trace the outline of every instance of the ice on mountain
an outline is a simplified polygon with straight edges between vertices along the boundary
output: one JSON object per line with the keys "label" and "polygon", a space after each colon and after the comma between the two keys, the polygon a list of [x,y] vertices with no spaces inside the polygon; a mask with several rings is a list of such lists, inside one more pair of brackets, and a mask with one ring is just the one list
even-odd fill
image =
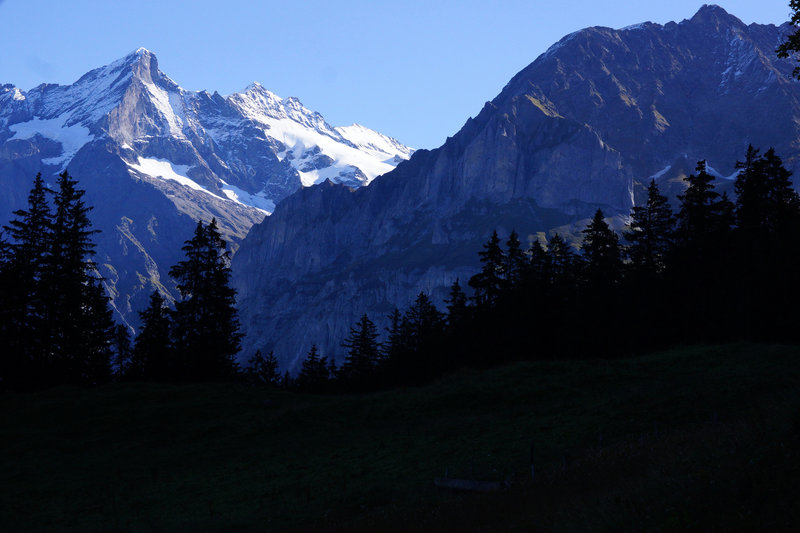
{"label": "ice on mountain", "polygon": [[[291,177],[277,176],[277,184],[269,185],[270,172],[287,172],[307,186],[329,179],[354,186],[366,185],[377,176],[393,169],[400,160],[408,158],[413,151],[393,139],[356,124],[343,128],[334,128],[318,113],[307,108],[295,97],[283,99],[254,81],[244,92],[223,97],[215,93],[185,91],[158,69],[156,57],[146,48],[140,48],[122,58],[87,73],[71,86],[43,84],[25,94],[11,85],[2,85],[5,102],[28,100],[26,108],[35,113],[29,122],[9,126],[15,139],[27,139],[37,135],[60,142],[62,149],[58,156],[44,159],[43,164],[66,166],[81,147],[99,137],[117,142],[118,149],[129,168],[153,179],[160,178],[212,195],[224,202],[236,202],[271,214],[275,201],[292,192]],[[186,165],[176,165],[164,159],[190,145],[202,151],[201,145],[210,147],[212,160],[204,152],[199,163],[217,184],[206,189],[188,177]],[[265,162],[261,169],[242,175],[243,157]],[[129,96],[145,101],[146,117],[131,118],[140,111],[133,108]],[[216,176],[214,168],[228,171]],[[112,128],[105,123],[110,117],[113,121]],[[268,199],[265,190],[276,197]]]}
{"label": "ice on mountain", "polygon": [[21,139],[29,139],[39,135],[45,138],[51,139],[61,144],[62,152],[60,156],[41,160],[46,165],[60,165],[68,161],[86,144],[94,139],[88,128],[80,125],[65,126],[65,117],[61,116],[51,119],[42,119],[38,118],[22,123],[13,124],[8,127],[15,134],[8,140]]}
{"label": "ice on mountain", "polygon": [[164,159],[149,158],[139,157],[136,163],[127,162],[129,167],[147,176],[174,181],[192,189],[204,192],[214,195],[187,176],[188,171],[190,167],[187,165],[176,165],[169,161]]}
{"label": "ice on mountain", "polygon": [[724,175],[720,172],[711,166],[706,162],[706,168],[707,172],[716,178],[722,179],[728,181],[732,181],[736,179],[739,174],[743,169],[736,169],[732,174],[728,175]]}
{"label": "ice on mountain", "polygon": [[660,178],[668,172],[672,167],[672,165],[668,165],[662,169],[648,178],[651,180],[656,180]]}
{"label": "ice on mountain", "polygon": [[263,192],[254,195],[235,186],[222,181],[221,189],[228,199],[243,205],[251,206],[264,212],[266,215],[270,215],[275,209],[275,203],[271,200],[265,197]]}

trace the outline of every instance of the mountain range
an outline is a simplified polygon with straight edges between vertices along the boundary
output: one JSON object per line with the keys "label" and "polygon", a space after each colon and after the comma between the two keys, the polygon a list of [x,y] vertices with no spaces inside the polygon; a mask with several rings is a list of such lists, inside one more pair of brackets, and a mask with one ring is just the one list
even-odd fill
{"label": "mountain range", "polygon": [[145,308],[148,295],[156,288],[168,297],[177,295],[167,272],[181,258],[183,240],[190,238],[196,221],[216,218],[224,236],[234,249],[252,226],[274,210],[276,204],[298,189],[329,180],[352,188],[363,186],[409,157],[413,150],[391,138],[360,125],[334,127],[295,98],[282,99],[255,82],[242,92],[226,96],[185,90],[160,71],[155,55],[142,47],[123,58],[88,73],[71,85],[44,84],[25,92],[12,85],[0,85],[0,215],[4,224],[16,209],[23,208],[35,174],[39,171],[50,185],[58,173],[66,168],[86,190],[94,227],[100,230],[96,260],[120,319],[136,325],[136,312]]}
{"label": "mountain range", "polygon": [[[654,178],[672,196],[684,189],[683,180],[703,158],[724,189],[731,186],[737,159],[742,159],[749,144],[765,149],[773,146],[790,169],[800,168],[800,82],[791,78],[792,62],[775,58],[775,50],[792,26],[747,25],[718,6],[705,5],[690,19],[661,25],[649,22],[621,29],[591,27],[566,36],[520,72],[480,112],[436,150],[420,150],[366,188],[355,189],[328,181],[299,190],[278,204],[273,214],[251,228],[233,259],[233,270],[242,322],[246,332],[244,357],[256,350],[273,350],[286,368],[296,368],[314,342],[324,355],[341,359],[344,354],[339,344],[363,312],[382,325],[394,307],[405,307],[423,290],[441,306],[450,285],[458,278],[463,286],[478,267],[478,251],[494,229],[507,236],[514,228],[527,243],[557,232],[575,236],[599,207],[617,228],[622,226],[632,206],[642,203],[647,184]],[[534,325],[519,335],[548,335]]]}

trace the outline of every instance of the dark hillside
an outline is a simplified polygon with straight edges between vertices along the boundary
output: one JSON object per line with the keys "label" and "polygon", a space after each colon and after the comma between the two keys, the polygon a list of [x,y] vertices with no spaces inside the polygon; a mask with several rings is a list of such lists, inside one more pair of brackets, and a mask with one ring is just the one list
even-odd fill
{"label": "dark hillside", "polygon": [[[464,370],[429,386],[358,396],[306,396],[229,384],[195,385],[116,384],[92,389],[61,388],[33,394],[4,394],[0,401],[0,531],[157,531],[410,530],[686,530],[795,530],[800,523],[795,497],[800,491],[800,348],[745,344],[679,349],[635,359],[522,363],[486,371]],[[513,481],[509,490],[494,494],[453,493],[433,488],[433,479],[447,473],[452,477]],[[534,444],[536,480],[530,481],[530,443]]]}

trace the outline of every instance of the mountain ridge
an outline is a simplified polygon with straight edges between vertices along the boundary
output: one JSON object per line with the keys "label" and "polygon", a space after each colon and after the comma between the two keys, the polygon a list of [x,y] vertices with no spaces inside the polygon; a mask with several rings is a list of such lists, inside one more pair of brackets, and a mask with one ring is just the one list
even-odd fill
{"label": "mountain ridge", "polygon": [[[121,316],[137,322],[136,312],[144,307],[150,291],[157,288],[170,298],[178,295],[166,272],[180,257],[181,239],[190,237],[195,221],[216,219],[225,238],[236,248],[251,226],[273,210],[275,205],[296,189],[329,179],[355,187],[366,185],[380,173],[388,171],[414,151],[386,136],[365,128],[360,133],[372,148],[358,147],[294,97],[283,99],[256,83],[244,92],[223,97],[216,92],[187,91],[159,69],[156,55],[143,47],[111,63],[87,72],[71,85],[42,84],[26,92],[8,84],[0,92],[0,173],[3,177],[0,209],[9,219],[13,210],[23,207],[32,178],[40,170],[47,181],[66,168],[80,181],[95,208],[92,219],[99,230],[98,265]],[[118,193],[110,184],[133,195],[129,199]],[[124,180],[142,183],[146,187],[129,187]]]}
{"label": "mountain ridge", "polygon": [[748,144],[775,148],[789,166],[796,169],[800,158],[796,141],[800,136],[800,85],[790,77],[791,63],[775,58],[774,50],[789,26],[746,25],[717,6],[704,6],[691,19],[662,25],[646,23],[625,29],[587,28],[562,39],[511,79],[500,93],[437,150],[421,150],[367,188],[351,192],[328,183],[290,196],[269,219],[253,227],[234,259],[234,284],[239,292],[242,320],[246,330],[245,351],[273,350],[287,368],[295,368],[313,342],[329,357],[342,355],[338,345],[364,311],[381,325],[394,306],[405,307],[423,289],[441,305],[450,284],[459,278],[463,286],[478,267],[477,253],[494,228],[507,235],[513,228],[522,233],[523,245],[558,227],[579,229],[598,207],[619,224],[637,202],[652,177],[673,195],[681,190],[682,180],[699,159],[706,159],[720,176],[731,177]]}

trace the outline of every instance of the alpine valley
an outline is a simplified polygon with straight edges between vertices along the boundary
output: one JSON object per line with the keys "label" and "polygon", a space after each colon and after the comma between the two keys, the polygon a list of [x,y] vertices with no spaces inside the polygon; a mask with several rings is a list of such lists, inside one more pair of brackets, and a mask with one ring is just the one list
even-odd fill
{"label": "alpine valley", "polygon": [[[234,283],[246,336],[243,357],[258,349],[273,350],[286,368],[295,368],[314,342],[324,355],[343,358],[340,343],[363,312],[382,326],[395,306],[404,308],[423,290],[440,306],[449,286],[459,278],[463,287],[478,268],[477,252],[495,228],[503,236],[515,228],[528,242],[552,231],[575,235],[599,207],[620,228],[633,205],[641,202],[651,178],[673,196],[682,190],[684,179],[703,158],[723,186],[731,186],[736,161],[743,158],[749,143],[764,150],[773,146],[789,168],[800,169],[800,84],[791,78],[792,62],[776,58],[775,50],[791,26],[747,25],[717,6],[703,6],[691,19],[660,25],[649,22],[617,30],[599,26],[567,35],[515,76],[502,91],[438,150],[420,150],[366,188],[352,189],[348,178],[303,188],[279,202],[273,214],[251,228],[233,259]],[[122,113],[107,113],[104,124],[116,120],[125,135],[90,168],[104,169],[115,165],[134,175],[148,162],[168,158],[175,165],[191,165],[180,146],[200,151],[229,142],[218,123],[230,124],[228,109],[247,109],[242,100],[255,101],[259,88],[227,99],[203,94],[191,96],[197,108],[224,108],[207,127],[206,144],[156,141],[132,133],[150,131],[156,126]],[[226,185],[211,179],[212,170],[227,183],[276,201],[299,184],[291,170],[301,170],[297,163],[280,157],[287,150],[276,143],[255,171],[258,181],[230,170],[241,155],[230,156],[226,167],[209,155],[206,166],[186,167],[195,183],[221,196]],[[253,143],[266,148],[271,141],[250,125],[254,138],[240,136],[224,145],[226,154],[240,154]],[[235,207],[242,226],[257,217],[252,208]],[[78,155],[71,168],[82,170],[90,165]],[[388,149],[381,157],[408,154],[399,147]],[[53,150],[54,143],[41,139],[39,151]],[[205,203],[182,211],[210,209]],[[132,145],[143,155],[135,162]],[[108,175],[94,170],[93,179]],[[519,334],[547,335],[533,330]],[[174,127],[166,121],[160,130]],[[64,157],[47,151],[46,157]],[[128,188],[139,183],[128,179]]]}
{"label": "alpine valley", "polygon": [[44,84],[26,92],[12,85],[0,85],[0,215],[4,224],[11,219],[13,211],[24,207],[35,175],[39,171],[52,186],[58,173],[66,168],[85,190],[94,227],[99,230],[95,260],[121,320],[136,326],[139,312],[146,307],[149,294],[156,288],[168,298],[177,294],[167,270],[181,259],[183,241],[191,237],[196,221],[216,218],[224,237],[235,249],[253,224],[261,221],[283,199],[302,187],[328,180],[351,187],[364,185],[410,156],[412,150],[393,139],[359,125],[334,128],[321,115],[306,108],[295,98],[282,99],[255,82],[243,92],[227,96],[184,90],[158,69],[156,55],[142,48],[117,61],[86,74],[70,86]]}

